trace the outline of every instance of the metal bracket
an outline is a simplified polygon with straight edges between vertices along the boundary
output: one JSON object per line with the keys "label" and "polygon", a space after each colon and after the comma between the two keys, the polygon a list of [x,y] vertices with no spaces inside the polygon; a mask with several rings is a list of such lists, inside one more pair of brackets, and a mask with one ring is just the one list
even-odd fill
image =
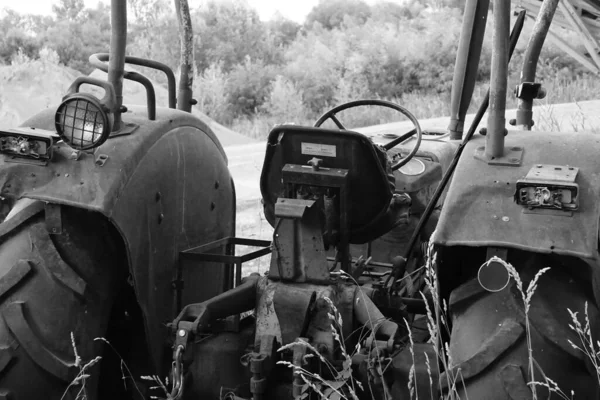
{"label": "metal bracket", "polygon": [[474,156],[475,158],[487,163],[488,165],[509,166],[521,166],[523,157],[524,150],[523,147],[516,146],[508,147],[504,147],[504,154],[502,157],[492,158],[488,158],[485,152],[485,146],[479,146],[475,151]]}
{"label": "metal bracket", "polygon": [[109,138],[128,135],[131,134],[136,131],[139,127],[139,125],[134,123],[123,123],[121,124],[121,128],[119,131],[113,132],[110,133]]}
{"label": "metal bracket", "polygon": [[96,159],[95,164],[100,167],[103,167],[104,165],[107,161],[109,157],[105,154],[99,154],[97,158]]}
{"label": "metal bracket", "polygon": [[542,87],[541,83],[524,82],[516,86],[514,93],[516,98],[521,99],[527,100],[538,99],[542,99],[546,96],[546,92]]}
{"label": "metal bracket", "polygon": [[62,221],[62,206],[58,204],[47,203],[45,206],[45,222],[47,231],[51,234],[63,234]]}

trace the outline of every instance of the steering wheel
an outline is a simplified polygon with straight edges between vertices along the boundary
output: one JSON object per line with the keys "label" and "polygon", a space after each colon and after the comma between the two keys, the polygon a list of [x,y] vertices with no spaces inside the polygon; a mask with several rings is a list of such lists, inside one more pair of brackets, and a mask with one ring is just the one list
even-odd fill
{"label": "steering wheel", "polygon": [[362,106],[367,106],[371,105],[384,107],[393,109],[399,112],[408,118],[414,124],[414,129],[395,139],[383,146],[386,151],[388,151],[416,134],[417,140],[415,145],[408,155],[392,165],[391,167],[393,171],[397,170],[409,162],[416,154],[420,146],[422,138],[422,131],[418,121],[415,116],[404,107],[388,101],[373,99],[368,100],[358,100],[345,103],[331,109],[323,114],[317,121],[314,126],[319,128],[326,120],[331,119],[340,130],[347,130],[338,119],[336,114],[347,109]]}

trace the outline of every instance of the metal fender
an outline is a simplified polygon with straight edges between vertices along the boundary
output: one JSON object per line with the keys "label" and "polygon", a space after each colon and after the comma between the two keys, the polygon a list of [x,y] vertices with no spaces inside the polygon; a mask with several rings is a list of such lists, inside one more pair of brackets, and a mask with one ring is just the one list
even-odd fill
{"label": "metal fender", "polygon": [[[465,149],[452,179],[433,240],[436,244],[444,246],[466,246],[479,247],[488,246],[512,248],[541,253],[553,253],[572,256],[589,260],[598,260],[598,235],[600,208],[600,171],[597,160],[600,153],[600,135],[591,133],[561,133],[509,131],[505,144],[505,148],[522,148],[523,156],[521,164],[517,166],[490,165],[475,158],[474,153],[485,144],[485,137],[474,137]],[[524,178],[531,169],[538,164],[575,167],[579,168],[576,182],[579,186],[579,209],[572,212],[548,210],[530,210],[514,201],[517,180]]]}
{"label": "metal fender", "polygon": [[[25,197],[52,203],[74,206],[101,213],[113,223],[121,234],[127,249],[131,277],[140,306],[144,315],[149,347],[156,366],[162,365],[163,349],[167,332],[165,324],[171,321],[175,314],[173,283],[179,252],[231,235],[235,234],[235,194],[224,151],[214,134],[206,124],[190,114],[170,109],[158,109],[156,121],[147,121],[145,107],[129,107],[130,111],[123,115],[124,122],[139,125],[132,134],[111,138],[92,153],[74,154],[72,149],[62,143],[58,144],[53,160],[46,166],[12,163],[0,159],[0,186],[3,196],[18,198]],[[184,279],[189,290],[183,292],[183,303],[202,301],[219,293],[229,284],[231,276],[225,269],[206,264],[184,269]],[[28,120],[22,125],[43,129],[53,130],[54,110],[50,109]]]}

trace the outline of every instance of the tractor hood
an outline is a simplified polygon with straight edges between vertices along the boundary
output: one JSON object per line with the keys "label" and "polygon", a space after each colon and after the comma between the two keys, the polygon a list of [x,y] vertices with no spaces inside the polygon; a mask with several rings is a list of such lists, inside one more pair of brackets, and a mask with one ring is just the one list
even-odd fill
{"label": "tractor hood", "polygon": [[[485,145],[485,138],[481,136],[474,137],[466,147],[452,179],[433,241],[436,245],[449,246],[485,246],[504,247],[543,253],[554,253],[588,259],[598,259],[598,231],[600,207],[600,170],[597,159],[600,154],[600,135],[589,133],[553,133],[522,131],[509,131],[505,144],[506,148],[523,147],[523,158],[520,166],[508,166],[490,165],[474,157],[475,151]],[[517,204],[514,199],[517,181],[526,177],[531,168],[539,164],[580,168],[575,182],[579,185],[579,209],[572,212],[557,210],[529,209],[525,206]]]}

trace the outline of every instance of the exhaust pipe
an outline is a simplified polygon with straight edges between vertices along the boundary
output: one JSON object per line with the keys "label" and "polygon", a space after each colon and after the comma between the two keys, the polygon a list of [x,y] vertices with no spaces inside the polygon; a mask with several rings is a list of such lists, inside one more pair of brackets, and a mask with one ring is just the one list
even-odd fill
{"label": "exhaust pipe", "polygon": [[504,156],[504,140],[506,119],[505,115],[507,90],[509,45],[510,25],[510,10],[511,2],[504,0],[494,0],[493,5],[493,17],[494,21],[493,42],[491,69],[490,100],[490,108],[488,118],[485,152],[486,159],[494,159]]}
{"label": "exhaust pipe", "polygon": [[112,131],[115,132],[121,130],[121,109],[123,101],[123,86],[127,30],[127,2],[124,0],[111,0],[111,28],[110,53],[108,71],[108,82],[113,85],[116,96],[116,102],[117,108],[114,114],[114,121]]}
{"label": "exhaust pipe", "polygon": [[188,2],[187,0],[174,0],[179,25],[181,50],[180,73],[178,89],[177,108],[182,111],[191,112],[192,106],[195,102],[192,97],[192,88],[194,77],[194,59],[193,36],[193,32]]}
{"label": "exhaust pipe", "polygon": [[526,85],[535,84],[537,66],[542,48],[546,38],[556,10],[560,0],[546,0],[542,4],[534,25],[530,39],[524,55],[524,60],[521,77],[521,90],[522,94],[519,97],[516,118],[516,125],[521,129],[526,130],[530,130],[533,125],[532,117],[533,117],[532,107],[534,98],[540,98],[544,93],[535,93],[530,90],[523,90]]}
{"label": "exhaust pipe", "polygon": [[453,79],[451,99],[451,120],[448,128],[451,140],[461,140],[463,135],[465,117],[473,95],[485,32],[490,0],[467,0],[456,61]]}

